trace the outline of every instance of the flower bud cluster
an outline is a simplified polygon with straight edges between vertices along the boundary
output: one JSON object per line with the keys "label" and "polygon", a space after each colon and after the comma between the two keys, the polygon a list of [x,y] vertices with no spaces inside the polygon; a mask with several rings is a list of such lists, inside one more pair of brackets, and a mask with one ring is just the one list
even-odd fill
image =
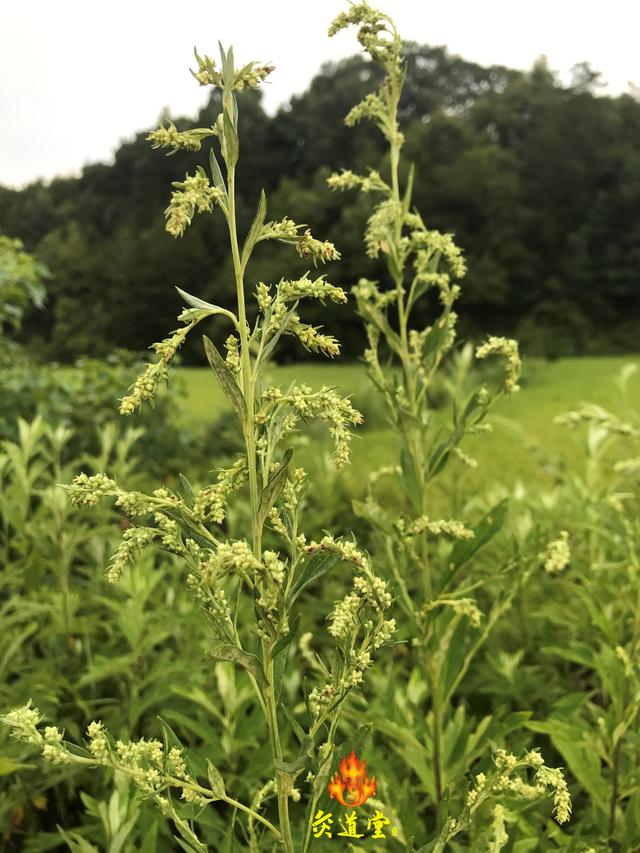
{"label": "flower bud cluster", "polygon": [[353,286],[352,291],[353,295],[359,300],[366,301],[371,301],[375,302],[380,297],[381,293],[376,282],[366,278],[360,278],[357,284]]}
{"label": "flower bud cluster", "polygon": [[190,176],[187,174],[184,181],[171,184],[177,189],[172,193],[170,202],[165,213],[167,219],[166,230],[174,237],[182,236],[186,228],[191,222],[196,211],[200,213],[212,210],[214,204],[222,198],[222,192],[219,188],[211,186],[203,167],[198,167],[195,175]]}
{"label": "flower bud cluster", "polygon": [[340,540],[336,539],[331,535],[327,533],[320,542],[311,542],[306,548],[307,553],[311,554],[321,551],[329,551],[339,555],[342,560],[354,565],[361,570],[365,570],[369,568],[369,561],[366,555],[360,551],[355,543],[349,540]]}
{"label": "flower bud cluster", "polygon": [[49,726],[44,728],[44,734],[42,752],[43,758],[54,765],[60,765],[72,763],[72,758],[67,750],[63,747],[63,734],[57,727]]}
{"label": "flower bud cluster", "polygon": [[330,26],[328,33],[331,37],[352,24],[358,27],[357,37],[359,42],[375,61],[385,66],[390,73],[399,75],[402,64],[401,53],[402,43],[392,22],[387,16],[371,7],[365,2],[355,3],[347,10],[338,14]]}
{"label": "flower bud cluster", "polygon": [[475,354],[477,359],[484,359],[490,356],[495,355],[501,356],[505,361],[505,372],[504,389],[506,393],[510,394],[519,390],[518,380],[521,373],[522,363],[519,354],[517,341],[502,337],[490,336],[485,343],[477,347]]}
{"label": "flower bud cluster", "polygon": [[546,788],[553,788],[554,814],[556,821],[560,824],[566,823],[569,819],[571,814],[571,800],[566,781],[562,772],[559,768],[549,768],[543,765],[536,772],[536,781],[542,786]]}
{"label": "flower bud cluster", "polygon": [[[487,781],[484,774],[477,774],[475,787],[468,794],[468,804],[472,804],[488,794],[490,789],[499,794],[503,792],[524,799],[533,799],[544,796],[548,790],[552,788],[554,805],[554,815],[557,822],[563,824],[569,820],[571,813],[571,800],[566,781],[561,769],[547,767],[540,753],[534,750],[530,751],[521,759],[499,748],[494,757],[497,775]],[[529,784],[516,774],[518,771],[527,768],[535,769],[533,784]]]}
{"label": "flower bud cluster", "polygon": [[539,558],[546,572],[553,574],[560,572],[568,566],[571,558],[571,552],[569,542],[569,531],[563,530],[556,539],[552,540],[547,546],[544,551],[539,554]]}
{"label": "flower bud cluster", "polygon": [[[44,758],[55,765],[68,764],[92,765],[97,764],[107,766],[127,776],[138,789],[143,796],[152,796],[161,807],[159,792],[171,787],[181,788],[183,799],[203,806],[208,801],[197,791],[196,781],[189,776],[182,752],[177,746],[167,749],[157,740],[143,740],[128,742],[118,741],[114,744],[101,722],[95,720],[87,727],[87,758],[64,746],[62,733],[55,727],[46,727],[43,735],[36,729],[42,718],[38,711],[28,706],[11,711],[0,720],[11,728],[13,736],[23,741],[40,746]],[[170,810],[162,810],[169,815]]]}
{"label": "flower bud cluster", "polygon": [[125,514],[131,518],[136,518],[149,516],[156,509],[156,505],[145,494],[138,492],[128,492],[118,491],[118,495],[115,504],[124,511]]}
{"label": "flower bud cluster", "polygon": [[216,127],[208,128],[199,128],[186,131],[179,131],[173,122],[169,121],[166,127],[162,125],[157,129],[153,131],[146,137],[147,141],[151,142],[154,149],[164,148],[168,148],[172,149],[171,153],[175,153],[180,150],[197,151],[201,150],[202,140],[210,136],[218,134]]}
{"label": "flower bud cluster", "polygon": [[390,608],[392,602],[392,598],[387,588],[387,582],[376,576],[371,573],[364,576],[355,576],[353,583],[354,589],[360,594],[368,606],[380,613],[382,613]]}
{"label": "flower bud cluster", "polygon": [[212,587],[213,578],[208,568],[208,564],[205,554],[202,553],[199,572],[192,572],[187,576],[186,585],[199,601],[205,606],[217,638],[226,641],[235,642],[235,631],[230,607],[224,590],[219,587]]}
{"label": "flower bud cluster", "polygon": [[348,399],[340,397],[333,389],[323,388],[316,392],[306,385],[295,386],[285,398],[292,406],[297,415],[304,419],[319,418],[325,422],[334,441],[335,449],[334,459],[337,467],[341,467],[349,461],[349,446],[351,438],[350,426],[362,423],[362,414],[354,409]]}
{"label": "flower bud cluster", "polygon": [[491,827],[492,833],[491,844],[489,849],[497,853],[508,843],[509,838],[506,829],[506,812],[504,808],[501,804],[496,804],[492,811],[492,822]]}
{"label": "flower bud cluster", "polygon": [[158,527],[158,536],[163,546],[168,550],[176,554],[184,554],[186,551],[182,538],[182,534],[179,524],[173,519],[160,512],[154,513],[154,519]]}
{"label": "flower bud cluster", "polygon": [[99,764],[107,764],[110,752],[110,746],[107,734],[104,729],[103,724],[99,721],[94,721],[89,724],[87,730],[88,748]]}
{"label": "flower bud cluster", "polygon": [[316,266],[318,261],[325,263],[335,260],[339,260],[340,254],[331,242],[317,240],[308,228],[301,236],[298,232],[305,226],[296,223],[287,217],[279,221],[273,221],[263,224],[258,240],[272,239],[294,244],[300,257],[304,259],[311,259]]}
{"label": "flower bud cluster", "polygon": [[328,630],[330,635],[339,639],[344,639],[352,634],[353,629],[353,625],[357,623],[357,617],[363,603],[361,596],[355,591],[345,596],[346,597],[336,604],[329,618],[331,623]]}
{"label": "flower bud cluster", "polygon": [[160,342],[153,344],[152,347],[159,356],[158,362],[148,363],[143,372],[131,387],[131,393],[122,399],[119,410],[121,415],[129,415],[134,413],[141,405],[143,401],[152,399],[159,383],[166,380],[170,363],[192,327],[192,324],[177,330],[169,337]]}
{"label": "flower bud cluster", "polygon": [[278,554],[273,551],[265,551],[262,555],[262,572],[261,593],[258,603],[262,607],[270,614],[277,609],[285,576],[286,564],[280,560]]}
{"label": "flower bud cluster", "polygon": [[293,470],[286,482],[283,492],[282,505],[290,514],[294,514],[299,506],[307,486],[307,475],[304,469],[300,467]]}
{"label": "flower bud cluster", "polygon": [[262,564],[254,555],[248,543],[243,540],[230,540],[219,545],[214,553],[205,561],[201,564],[200,569],[203,581],[209,585],[219,578],[232,574],[238,574],[244,577],[251,577],[262,570]]}
{"label": "flower bud cluster", "polygon": [[95,506],[103,496],[114,494],[117,490],[116,482],[103,473],[98,473],[94,475],[89,475],[82,473],[74,478],[71,485],[67,486],[66,490],[70,500],[74,505],[85,506]]}
{"label": "flower bud cluster", "polygon": [[381,251],[385,254],[389,252],[389,236],[393,231],[396,219],[401,211],[401,204],[392,198],[389,198],[380,203],[374,210],[368,220],[364,238],[367,255],[371,258],[377,258]]}
{"label": "flower bud cluster", "polygon": [[327,180],[327,184],[331,190],[337,190],[341,191],[355,189],[359,189],[363,192],[381,191],[388,192],[389,188],[376,170],[371,169],[367,176],[358,175],[349,170],[343,170],[339,173],[333,173]]}
{"label": "flower bud cluster", "polygon": [[[270,64],[259,64],[255,62],[251,62],[240,69],[234,69],[233,80],[229,81],[231,90],[242,91],[246,88],[258,88],[275,68]],[[226,86],[222,72],[218,71],[214,60],[207,55],[201,58],[196,49],[195,54],[198,65],[197,71],[192,71],[193,76],[202,86],[211,85],[222,89]]]}
{"label": "flower bud cluster", "polygon": [[387,112],[385,103],[382,97],[377,93],[368,93],[363,99],[350,110],[344,120],[345,125],[349,127],[353,127],[361,121],[367,119],[373,121],[378,124],[384,126],[387,120]]}
{"label": "flower bud cluster", "polygon": [[574,428],[584,424],[594,425],[603,428],[606,432],[634,439],[640,439],[640,430],[632,425],[622,421],[610,412],[595,404],[583,404],[580,409],[565,413],[554,418],[554,423]]}
{"label": "flower bud cluster", "polygon": [[334,703],[337,697],[337,692],[335,688],[332,684],[326,684],[321,688],[313,688],[308,697],[309,709],[314,718],[319,717],[323,712],[328,710]]}
{"label": "flower bud cluster", "polygon": [[288,302],[306,298],[314,298],[319,300],[324,304],[326,299],[343,304],[347,302],[347,296],[344,290],[340,287],[335,286],[326,281],[323,274],[312,281],[308,276],[307,272],[303,277],[297,280],[281,280],[277,287],[277,294],[276,298]]}
{"label": "flower bud cluster", "polygon": [[226,517],[227,507],[230,496],[245,484],[247,477],[247,465],[245,457],[240,457],[230,468],[221,470],[218,474],[217,483],[201,490],[197,495],[193,511],[196,518],[202,521],[209,520],[217,524],[222,524]]}
{"label": "flower bud cluster", "polygon": [[299,235],[299,230],[304,226],[296,224],[293,220],[285,216],[282,220],[265,223],[262,227],[259,238],[260,240],[269,239],[280,240],[290,242],[298,239]]}
{"label": "flower bud cluster", "polygon": [[315,239],[308,228],[296,242],[296,250],[301,258],[313,261],[314,265],[318,262],[326,263],[340,259],[341,255],[332,242],[326,241],[322,241]]}
{"label": "flower bud cluster", "polygon": [[[383,617],[390,607],[392,600],[385,581],[368,572],[366,575],[356,576],[353,582],[353,591],[345,596],[342,600],[336,603],[332,612],[329,617],[330,625],[329,632],[334,638],[345,639],[357,632],[359,617],[364,608],[371,611],[379,617]],[[381,621],[377,628],[377,635],[372,643],[373,648],[377,648],[386,642],[395,629],[395,620]],[[373,621],[368,628],[373,629]]]}
{"label": "flower bud cluster", "polygon": [[[459,279],[466,275],[466,265],[460,248],[455,244],[452,233],[442,233],[436,230],[423,229],[412,231],[410,240],[412,249],[416,252],[415,268],[418,274],[427,274],[433,271],[428,268],[434,255],[441,255],[445,260],[453,277]],[[441,287],[448,287],[449,280],[438,279]]]}
{"label": "flower bud cluster", "polygon": [[21,741],[39,746],[43,745],[43,738],[37,728],[43,718],[37,708],[32,708],[30,701],[26,706],[14,709],[0,717],[0,722],[7,726],[11,731],[12,736]]}
{"label": "flower bud cluster", "polygon": [[480,627],[483,617],[482,611],[478,608],[474,599],[466,597],[462,598],[443,599],[445,598],[436,599],[425,606],[424,611],[428,612],[438,607],[443,606],[450,607],[455,613],[468,619],[470,623],[473,627]]}
{"label": "flower bud cluster", "polygon": [[477,464],[477,460],[469,455],[459,447],[453,447],[452,453],[466,466],[470,468],[476,468],[478,463]]}
{"label": "flower bud cluster", "polygon": [[322,327],[316,327],[302,322],[297,314],[294,313],[289,319],[285,328],[286,333],[295,336],[308,351],[321,353],[329,357],[337,357],[340,353],[340,345],[335,336],[324,334],[318,330]]}
{"label": "flower bud cluster", "polygon": [[396,524],[401,533],[406,537],[413,537],[425,532],[431,535],[438,536],[448,536],[454,539],[464,540],[474,538],[474,532],[459,521],[451,519],[449,520],[441,519],[432,521],[426,516],[422,516],[417,519],[407,526],[403,519],[399,519]]}
{"label": "flower bud cluster", "polygon": [[259,65],[256,63],[251,63],[236,73],[235,78],[234,87],[236,91],[241,91],[247,88],[256,88],[260,86],[273,71],[275,66],[271,64],[265,64]]}
{"label": "flower bud cluster", "polygon": [[270,294],[270,286],[263,282],[259,282],[256,288],[256,299],[261,312],[264,314],[271,308],[273,302],[273,298]]}
{"label": "flower bud cluster", "polygon": [[114,583],[118,581],[124,569],[129,561],[133,560],[135,554],[141,550],[155,539],[160,534],[157,529],[145,527],[129,527],[124,533],[120,543],[112,559],[106,574],[107,579],[110,583]]}
{"label": "flower bud cluster", "polygon": [[281,515],[277,507],[272,507],[269,513],[268,518],[269,524],[272,530],[284,538],[289,539],[289,533]]}
{"label": "flower bud cluster", "polygon": [[223,88],[224,84],[222,73],[216,69],[216,61],[207,55],[202,58],[194,47],[194,52],[198,67],[197,71],[191,71],[192,75],[202,86],[207,85],[212,85],[219,88]]}
{"label": "flower bud cluster", "polygon": [[[396,629],[396,620],[386,618],[392,600],[385,581],[375,576],[368,567],[362,574],[354,578],[352,591],[336,604],[329,618],[329,634],[339,641],[342,652],[342,664],[337,664],[328,682],[323,687],[314,689],[309,696],[309,706],[312,714],[317,717],[326,712],[335,704],[343,700],[350,690],[360,686],[364,678],[364,673],[372,663],[372,652],[390,640]],[[337,543],[329,539],[325,546],[332,547]],[[313,551],[322,546],[312,543],[310,547]],[[358,561],[363,558],[357,553],[352,555]]]}
{"label": "flower bud cluster", "polygon": [[239,339],[235,334],[230,334],[225,341],[226,356],[225,361],[227,365],[232,372],[237,373],[240,369],[240,353],[239,351],[240,343]]}

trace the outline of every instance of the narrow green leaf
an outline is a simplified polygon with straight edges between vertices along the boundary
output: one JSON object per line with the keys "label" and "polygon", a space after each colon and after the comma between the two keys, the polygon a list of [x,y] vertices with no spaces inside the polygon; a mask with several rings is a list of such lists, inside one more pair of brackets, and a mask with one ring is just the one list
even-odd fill
{"label": "narrow green leaf", "polygon": [[219,51],[221,63],[221,68],[224,74],[224,68],[226,64],[226,53],[221,42],[219,40],[218,43]]}
{"label": "narrow green leaf", "polygon": [[223,114],[223,129],[225,145],[225,159],[228,167],[232,167],[237,164],[239,155],[239,141],[237,132],[228,110],[225,108]]}
{"label": "narrow green leaf", "polygon": [[290,320],[294,314],[298,305],[297,300],[296,302],[283,320],[279,328],[273,336],[263,348],[261,357],[261,361],[264,362],[268,359],[275,346],[287,327]]}
{"label": "narrow green leaf", "polygon": [[428,461],[428,470],[429,478],[432,478],[442,471],[449,460],[451,453],[451,449],[454,443],[453,438],[455,437],[451,436],[446,440],[438,443],[435,448]]}
{"label": "narrow green leaf", "polygon": [[227,190],[226,185],[220,166],[213,150],[213,148],[210,148],[209,155],[210,167],[213,181],[216,188],[224,192],[225,196],[227,195]]}
{"label": "narrow green leaf", "polygon": [[285,485],[288,466],[293,454],[292,449],[288,448],[285,452],[280,466],[270,478],[262,492],[258,512],[258,522],[261,526],[265,521],[269,512],[281,494]]}
{"label": "narrow green leaf", "polygon": [[189,508],[193,508],[195,501],[195,495],[192,487],[188,479],[181,473],[179,473],[179,478],[181,485],[181,490],[183,498]]}
{"label": "narrow green leaf", "polygon": [[449,332],[449,325],[448,321],[449,313],[447,310],[439,319],[432,328],[427,337],[423,348],[421,357],[424,364],[427,364],[430,357],[437,355],[446,343]]}
{"label": "narrow green leaf", "polygon": [[293,731],[300,744],[304,741],[306,734],[302,726],[298,722],[290,709],[286,703],[282,703],[280,707],[290,723]]}
{"label": "narrow green leaf", "polygon": [[288,633],[277,641],[273,649],[272,653],[274,668],[274,694],[277,702],[279,702],[282,689],[288,656],[289,646],[297,634],[300,622],[300,614],[297,614],[293,619]]}
{"label": "narrow green leaf", "polygon": [[233,48],[231,45],[225,55],[221,45],[220,46],[222,65],[223,79],[225,84],[225,88],[231,89],[234,82],[235,73],[234,64],[234,57]]}
{"label": "narrow green leaf", "polygon": [[211,761],[207,759],[207,765],[208,777],[211,790],[213,792],[215,799],[222,799],[226,793],[223,777],[217,768],[213,765]]}
{"label": "narrow green leaf", "polygon": [[504,524],[508,509],[508,499],[504,499],[492,508],[473,529],[475,538],[466,540],[458,540],[453,549],[451,555],[450,568],[457,568],[464,564],[478,551],[483,547],[497,534]]}
{"label": "narrow green leaf", "polygon": [[403,200],[403,211],[405,215],[409,212],[411,204],[415,173],[415,168],[413,163],[410,166],[409,174]]}
{"label": "narrow green leaf", "polygon": [[232,105],[233,110],[232,112],[233,124],[236,129],[238,125],[238,109],[237,100],[233,91],[231,95]]}
{"label": "narrow green leaf", "polygon": [[58,831],[72,853],[99,853],[98,849],[77,833],[72,832],[68,832],[58,825],[57,827]]}
{"label": "narrow green leaf", "polygon": [[141,847],[139,849],[138,853],[156,853],[158,841],[157,843],[158,824],[154,822],[146,830],[144,836],[144,840]]}
{"label": "narrow green leaf", "polygon": [[158,719],[161,723],[163,734],[163,740],[166,752],[175,747],[181,751],[185,764],[190,775],[195,778],[194,769],[192,765],[190,755],[173,729],[164,717],[158,715]]}
{"label": "narrow green leaf", "polygon": [[290,591],[288,604],[291,605],[307,585],[327,572],[340,558],[338,554],[328,551],[318,551],[309,558],[305,563],[300,573],[294,582]]}
{"label": "narrow green leaf", "polygon": [[262,189],[256,214],[251,227],[244,244],[242,251],[242,266],[246,265],[256,243],[265,220],[267,211],[267,203],[265,191]]}
{"label": "narrow green leaf", "polygon": [[404,491],[414,507],[419,508],[421,504],[422,497],[420,491],[419,482],[416,473],[414,462],[405,442],[403,442],[401,449],[401,480]]}
{"label": "narrow green leaf", "polygon": [[240,666],[253,675],[259,685],[263,688],[267,687],[268,685],[261,663],[256,656],[246,652],[234,645],[229,643],[219,643],[207,652],[207,656],[213,660],[230,661]]}
{"label": "narrow green leaf", "polygon": [[243,426],[246,422],[247,412],[244,398],[233,374],[220,354],[212,342],[207,336],[203,336],[205,350],[209,363],[217,378],[221,388],[229,400],[239,416]]}
{"label": "narrow green leaf", "polygon": [[190,294],[178,287],[175,288],[182,298],[190,307],[214,313],[228,313],[227,310],[216,305],[207,302]]}
{"label": "narrow green leaf", "polygon": [[174,835],[175,840],[181,848],[183,850],[187,853],[202,853],[202,848],[197,848],[193,846],[187,842]]}

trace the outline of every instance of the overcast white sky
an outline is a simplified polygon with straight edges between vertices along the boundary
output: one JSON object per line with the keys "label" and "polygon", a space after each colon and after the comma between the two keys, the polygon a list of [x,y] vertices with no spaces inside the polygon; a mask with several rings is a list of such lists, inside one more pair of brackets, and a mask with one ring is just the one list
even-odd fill
{"label": "overcast white sky", "polygon": [[[272,110],[306,85],[324,60],[351,55],[358,47],[352,31],[330,40],[325,36],[329,20],[347,5],[341,0],[113,0],[0,0],[0,183],[15,187],[40,177],[78,173],[85,163],[109,159],[121,140],[155,123],[164,106],[174,115],[194,115],[208,95],[189,74],[193,45],[213,55],[219,38],[226,45],[233,44],[238,60],[271,60],[277,67],[266,90],[266,107]],[[610,93],[627,91],[630,80],[640,85],[640,3],[636,0],[432,0],[381,0],[373,3],[393,15],[404,37],[433,45],[446,44],[450,51],[483,64],[495,63],[526,69],[543,53],[566,81],[572,64],[586,60],[603,73]]]}

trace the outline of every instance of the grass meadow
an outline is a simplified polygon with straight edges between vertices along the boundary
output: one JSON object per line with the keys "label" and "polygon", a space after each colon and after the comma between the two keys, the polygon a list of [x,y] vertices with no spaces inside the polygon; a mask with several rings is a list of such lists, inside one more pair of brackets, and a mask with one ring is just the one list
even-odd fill
{"label": "grass meadow", "polygon": [[[579,455],[574,433],[554,423],[554,418],[584,402],[596,402],[605,409],[616,411],[623,402],[617,379],[623,367],[631,362],[640,365],[640,355],[565,358],[552,361],[535,358],[525,359],[520,393],[499,401],[491,418],[493,429],[492,435],[467,439],[466,450],[478,463],[477,467],[464,475],[470,489],[500,484],[512,489],[520,480],[527,483],[552,477],[555,464],[571,465]],[[366,417],[352,445],[352,464],[346,473],[349,493],[357,494],[368,473],[395,459],[400,451],[397,436],[387,427],[374,390],[366,379],[361,365],[357,362],[347,364],[333,363],[320,365],[305,362],[272,368],[272,381],[284,387],[294,381],[303,382],[315,389],[325,385],[335,386],[344,394],[352,395],[354,404]],[[231,408],[208,367],[175,369],[174,375],[185,387],[183,415],[186,424],[199,428]],[[313,469],[329,453],[330,443],[325,431],[318,429],[311,439],[302,442],[298,452],[305,467]],[[624,403],[636,408],[640,405],[640,383],[630,382],[628,388],[629,399]]]}

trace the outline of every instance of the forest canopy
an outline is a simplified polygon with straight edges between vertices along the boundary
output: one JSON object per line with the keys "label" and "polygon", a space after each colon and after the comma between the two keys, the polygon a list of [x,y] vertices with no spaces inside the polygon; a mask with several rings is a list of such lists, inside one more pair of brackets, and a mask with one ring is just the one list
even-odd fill
{"label": "forest canopy", "polygon": [[[525,353],[547,356],[637,350],[640,310],[640,103],[632,94],[610,97],[597,94],[599,77],[586,63],[575,67],[571,85],[563,86],[542,59],[527,73],[498,66],[484,67],[449,54],[444,48],[410,44],[407,48],[407,80],[400,112],[406,135],[406,156],[416,169],[414,204],[429,213],[428,226],[453,233],[466,251],[468,274],[461,306],[461,336],[477,340],[481,330],[518,337]],[[82,355],[103,356],[115,348],[138,349],[141,341],[159,339],[181,306],[174,284],[225,306],[234,292],[233,276],[224,254],[223,222],[198,217],[181,241],[167,235],[162,211],[168,202],[167,186],[206,162],[203,153],[181,151],[167,159],[150,150],[145,130],[120,146],[112,164],[86,165],[80,177],[32,183],[20,191],[0,186],[0,233],[20,240],[51,272],[45,309],[32,311],[22,333],[34,350],[50,360],[68,361]],[[378,72],[366,59],[357,56],[323,66],[306,91],[269,116],[255,91],[241,93],[242,133],[253,142],[243,153],[243,180],[239,187],[239,223],[247,229],[258,201],[250,187],[263,186],[270,198],[270,218],[294,207],[314,230],[334,242],[346,260],[327,267],[327,279],[348,289],[362,276],[376,279],[379,261],[363,261],[359,249],[369,207],[361,197],[332,194],[325,184],[330,172],[340,167],[362,172],[372,162],[385,169],[383,143],[369,126],[345,128],[341,119],[372,87]],[[363,344],[355,309],[336,312],[320,307],[310,321],[333,326],[347,356],[359,355]],[[256,282],[301,273],[303,265],[276,246],[256,252]],[[195,119],[173,118],[179,130],[210,124],[219,110],[216,92]],[[283,348],[285,358],[300,357],[291,344]],[[185,348],[185,359],[196,359],[196,352]]]}

